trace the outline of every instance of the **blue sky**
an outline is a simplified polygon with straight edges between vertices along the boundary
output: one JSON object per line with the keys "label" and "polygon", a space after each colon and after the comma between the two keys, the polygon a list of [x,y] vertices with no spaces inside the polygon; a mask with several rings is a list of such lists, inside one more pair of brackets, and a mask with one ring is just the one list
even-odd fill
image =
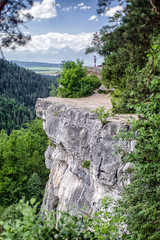
{"label": "blue sky", "polygon": [[[93,34],[97,31],[103,26],[108,25],[108,17],[113,15],[116,10],[121,10],[122,8],[116,2],[111,6],[110,10],[106,12],[103,16],[99,16],[96,12],[98,0],[42,0],[40,1],[35,1],[31,9],[27,10],[32,14],[34,18],[31,22],[26,24],[27,29],[22,30],[32,35],[32,39],[26,46],[22,47],[17,47],[16,51],[12,52],[7,49],[4,53],[8,60],[35,61],[44,62],[59,63],[63,60],[70,60],[83,59],[86,65],[93,65],[93,54],[89,55],[84,55],[86,47],[90,45],[92,40]],[[101,64],[104,59],[97,55],[97,64]]]}

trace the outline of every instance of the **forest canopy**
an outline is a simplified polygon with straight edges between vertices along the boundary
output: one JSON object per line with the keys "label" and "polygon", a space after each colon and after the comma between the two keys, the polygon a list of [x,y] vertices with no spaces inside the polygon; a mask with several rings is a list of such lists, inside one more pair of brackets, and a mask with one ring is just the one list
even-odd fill
{"label": "forest canopy", "polygon": [[19,129],[22,125],[24,128],[25,123],[29,122],[35,118],[35,104],[38,97],[45,97],[49,96],[50,88],[51,84],[56,87],[58,86],[56,81],[57,77],[52,76],[48,76],[37,74],[30,70],[20,67],[15,64],[2,59],[0,59],[0,117],[1,123],[0,130],[5,129],[9,134],[14,129]]}

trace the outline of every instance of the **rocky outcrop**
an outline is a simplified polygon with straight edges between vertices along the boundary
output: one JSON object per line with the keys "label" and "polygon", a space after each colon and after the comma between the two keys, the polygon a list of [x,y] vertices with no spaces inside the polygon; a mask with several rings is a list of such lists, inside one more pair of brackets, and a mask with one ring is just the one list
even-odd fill
{"label": "rocky outcrop", "polygon": [[121,139],[114,139],[119,130],[127,127],[125,123],[112,119],[103,126],[97,118],[96,114],[90,112],[88,108],[75,107],[74,102],[66,104],[65,99],[50,98],[46,99],[38,99],[36,105],[36,110],[37,116],[43,119],[43,127],[51,142],[51,143],[45,153],[46,165],[50,170],[50,174],[48,182],[46,186],[43,203],[43,207],[49,210],[53,209],[66,210],[70,209],[71,213],[80,210],[88,214],[101,208],[101,200],[106,196],[116,199],[119,198],[122,187],[128,183],[124,173],[129,166],[129,164],[122,164],[120,156],[115,153],[116,148],[121,145],[125,149],[130,152],[134,147],[134,142],[122,142]]}
{"label": "rocky outcrop", "polygon": [[95,74],[100,80],[101,78],[101,73],[102,67],[87,67],[86,66],[88,75]]}

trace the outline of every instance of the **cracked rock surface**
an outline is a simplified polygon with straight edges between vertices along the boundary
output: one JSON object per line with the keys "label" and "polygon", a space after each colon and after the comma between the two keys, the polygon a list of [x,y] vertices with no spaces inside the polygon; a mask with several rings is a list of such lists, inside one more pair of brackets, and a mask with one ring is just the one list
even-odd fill
{"label": "cracked rock surface", "polygon": [[[50,169],[49,179],[46,185],[45,193],[42,207],[48,210],[55,209],[66,211],[67,210],[74,213],[78,211],[84,212],[88,214],[101,209],[101,201],[106,196],[115,199],[119,198],[122,187],[129,183],[129,179],[127,179],[124,173],[130,166],[130,164],[122,164],[120,156],[114,153],[118,146],[121,146],[128,151],[133,151],[134,147],[134,142],[122,142],[121,139],[115,139],[115,135],[122,129],[127,128],[126,124],[121,121],[111,120],[103,126],[97,118],[96,114],[90,112],[88,108],[74,105],[74,100],[71,104],[63,99],[49,98],[47,99],[38,99],[36,105],[36,112],[37,116],[43,119],[43,127],[52,144],[47,148],[45,155],[46,167]],[[90,166],[85,167],[85,162],[90,162]]]}

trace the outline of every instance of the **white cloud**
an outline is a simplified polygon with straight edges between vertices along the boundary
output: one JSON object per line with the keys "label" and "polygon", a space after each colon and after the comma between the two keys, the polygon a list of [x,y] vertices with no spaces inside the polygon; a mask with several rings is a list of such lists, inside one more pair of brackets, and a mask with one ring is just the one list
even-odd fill
{"label": "white cloud", "polygon": [[67,8],[63,8],[62,11],[68,11],[72,9],[72,7],[65,7]]}
{"label": "white cloud", "polygon": [[39,19],[44,18],[52,18],[57,16],[55,0],[43,0],[42,3],[38,2],[34,2],[32,8],[29,10],[24,10],[22,13],[22,14],[29,13],[35,18]]}
{"label": "white cloud", "polygon": [[88,20],[94,21],[92,20],[98,21],[98,19],[96,15],[92,15]]}
{"label": "white cloud", "polygon": [[83,6],[79,8],[82,10],[90,9],[92,7],[90,6]]}
{"label": "white cloud", "polygon": [[35,53],[38,51],[46,51],[54,46],[55,49],[62,49],[66,47],[68,47],[72,49],[72,50],[76,52],[81,51],[81,50],[86,48],[91,42],[93,37],[93,33],[82,33],[75,35],[67,33],[61,34],[63,33],[53,33],[51,32],[44,35],[40,35],[32,36],[32,40],[26,45],[25,46],[17,47],[16,51],[21,51],[28,50],[34,53]]}
{"label": "white cloud", "polygon": [[64,11],[68,11],[72,9],[77,10],[77,9],[82,10],[90,9],[92,7],[90,6],[85,6],[85,5],[83,2],[79,4],[74,6],[75,7],[66,7],[61,10]]}
{"label": "white cloud", "polygon": [[78,3],[78,7],[84,6],[84,3],[83,2],[79,4]]}
{"label": "white cloud", "polygon": [[55,5],[60,8],[62,6],[59,4],[59,3]]}
{"label": "white cloud", "polygon": [[90,6],[85,6],[85,4],[83,2],[81,3],[74,7],[77,7],[75,9],[79,8],[80,10],[84,10],[89,9],[92,7]]}
{"label": "white cloud", "polygon": [[113,17],[116,12],[118,11],[122,11],[123,9],[123,7],[121,6],[114,6],[116,7],[110,8],[107,12],[106,10],[105,16]]}

